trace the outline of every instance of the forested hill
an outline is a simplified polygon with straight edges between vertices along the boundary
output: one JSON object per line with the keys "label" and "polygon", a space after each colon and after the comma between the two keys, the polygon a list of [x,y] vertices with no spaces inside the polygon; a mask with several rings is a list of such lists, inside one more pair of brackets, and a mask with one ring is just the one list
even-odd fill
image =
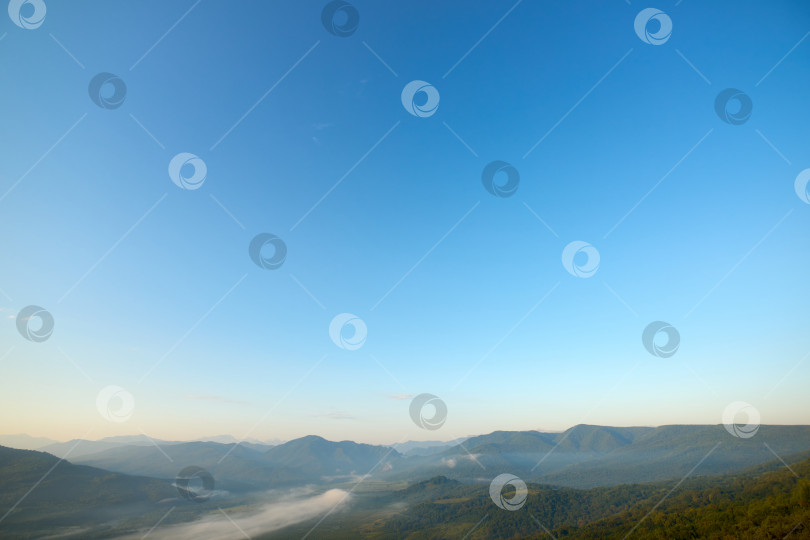
{"label": "forested hill", "polygon": [[[529,484],[526,504],[517,511],[501,510],[493,504],[486,485],[469,485],[439,477],[416,484],[390,495],[373,493],[374,501],[390,508],[406,508],[380,520],[360,519],[356,515],[336,516],[321,523],[319,530],[329,538],[346,539],[359,537],[381,540],[389,538],[420,539],[467,538],[471,540],[498,539],[547,539],[549,531],[557,539],[657,539],[705,538],[720,540],[786,538],[810,538],[810,461],[804,453],[799,462],[797,457],[785,457],[790,469],[777,460],[732,475],[689,478],[679,485],[678,480],[595,488],[585,490]],[[313,523],[302,524],[260,537],[268,540],[303,536]]]}
{"label": "forested hill", "polygon": [[59,533],[65,537],[69,531],[78,532],[80,537],[89,538],[89,530],[110,517],[109,510],[114,509],[117,519],[141,515],[157,507],[160,500],[176,497],[177,492],[169,481],[115,473],[92,467],[73,464],[44,452],[13,449],[0,446],[0,515],[3,519],[0,528],[0,538],[41,538]]}
{"label": "forested hill", "polygon": [[555,536],[588,539],[621,539],[633,528],[632,539],[684,538],[737,539],[757,539],[810,538],[810,458],[798,463],[761,474],[733,476],[701,481],[707,485],[675,492],[655,509],[656,497],[651,498],[611,517],[595,521],[578,530],[567,527],[554,531]]}
{"label": "forested hill", "polygon": [[524,507],[515,512],[503,511],[493,506],[486,493],[467,494],[468,498],[459,497],[458,488],[445,499],[419,503],[405,513],[390,520],[387,525],[388,534],[407,536],[409,530],[431,531],[426,538],[440,538],[445,533],[459,533],[465,527],[472,528],[479,520],[484,519],[468,538],[473,539],[498,538],[550,538],[541,526],[548,528],[556,538],[597,539],[624,539],[632,529],[632,539],[693,538],[746,539],[789,538],[810,538],[810,458],[790,465],[792,471],[777,461],[747,471],[743,474],[688,480],[664,499],[676,485],[676,481],[583,490],[559,489],[529,485],[529,497]]}

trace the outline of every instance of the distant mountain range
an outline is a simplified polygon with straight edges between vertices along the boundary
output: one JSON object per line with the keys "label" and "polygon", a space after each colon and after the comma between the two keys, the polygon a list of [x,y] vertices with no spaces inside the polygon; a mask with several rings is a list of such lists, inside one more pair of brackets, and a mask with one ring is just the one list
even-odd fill
{"label": "distant mountain range", "polygon": [[682,476],[712,450],[701,467],[702,474],[724,474],[766,462],[778,455],[789,455],[810,449],[810,426],[761,426],[756,436],[749,439],[735,438],[721,426],[695,425],[627,428],[579,425],[560,433],[529,431],[499,431],[459,441],[455,444],[437,442],[421,447],[415,442],[393,448],[345,441],[335,443],[316,436],[308,436],[274,446],[253,443],[191,442],[160,441],[141,437],[105,439],[100,441],[59,443],[42,448],[61,457],[73,446],[69,461],[127,474],[171,479],[185,465],[203,466],[228,489],[241,492],[295,484],[339,482],[373,472],[376,477],[392,481],[409,481],[441,475],[465,482],[479,482],[491,475],[491,471],[507,471],[529,481],[581,488],[661,480]]}
{"label": "distant mountain range", "polygon": [[[74,459],[112,449],[130,446],[163,446],[179,444],[190,442],[216,442],[224,444],[233,444],[241,442],[234,437],[229,435],[200,438],[196,441],[170,441],[151,438],[145,435],[119,436],[108,437],[94,441],[82,439],[75,439],[64,442],[57,442],[49,439],[31,438],[26,435],[9,435],[0,437],[0,445],[21,449],[37,449],[48,452],[61,458],[67,457]],[[247,439],[240,443],[244,446],[268,449],[277,443],[265,442],[254,439]],[[35,446],[27,440],[48,441],[44,444]]]}
{"label": "distant mountain range", "polygon": [[161,478],[173,478],[181,468],[192,465],[202,467],[209,471],[223,489],[240,492],[303,484],[345,481],[366,473],[388,455],[393,460],[401,459],[402,455],[388,447],[360,444],[349,441],[332,442],[316,436],[308,436],[274,447],[261,447],[254,445],[207,442],[178,443],[163,445],[117,447],[70,459],[75,462],[127,474],[151,476]]}
{"label": "distant mountain range", "polygon": [[35,437],[25,434],[15,434],[11,435],[0,435],[0,446],[5,446],[11,448],[30,450],[35,450],[58,442],[57,441],[44,437]]}
{"label": "distant mountain range", "polygon": [[[486,486],[495,476],[507,472],[539,487],[542,497],[563,497],[550,494],[557,490],[571,501],[592,506],[591,520],[606,518],[662,490],[654,482],[673,482],[687,476],[709,478],[766,465],[772,470],[810,454],[810,426],[761,426],[754,438],[735,438],[721,426],[672,426],[626,428],[580,425],[560,433],[529,431],[499,431],[449,443],[407,443],[396,448],[308,436],[277,445],[207,441],[184,442],[160,441],[143,436],[109,438],[98,441],[75,441],[45,445],[60,454],[74,449],[64,462],[51,453],[0,447],[0,516],[0,535],[14,537],[8,532],[19,531],[21,539],[40,535],[29,534],[36,523],[43,535],[75,529],[80,537],[105,537],[113,530],[138,531],[147,523],[155,523],[170,508],[178,508],[166,522],[183,523],[214,511],[222,505],[249,508],[253,500],[286,490],[326,490],[332,487],[356,486],[360,479],[373,478],[362,485],[373,493],[381,489],[379,496],[370,495],[363,504],[377,512],[384,503],[398,509],[402,502],[431,504],[431,520],[410,513],[413,522],[391,522],[405,530],[418,530],[418,523],[441,530],[442,516],[468,512],[454,503],[481,491],[483,497],[477,504],[486,509]],[[204,467],[215,479],[216,498],[200,506],[180,499],[173,483],[179,472],[189,466]],[[605,489],[622,484],[637,484],[640,488],[619,487],[627,502],[616,507],[597,502],[612,493],[583,500],[578,489]],[[445,498],[451,506],[435,506],[436,498]],[[31,438],[16,437],[17,444],[32,444]],[[574,523],[555,518],[560,526]]]}
{"label": "distant mountain range", "polygon": [[[45,437],[35,437],[25,434],[14,434],[10,435],[0,435],[0,446],[18,449],[45,451],[59,457],[65,457],[69,452],[70,457],[74,458],[128,445],[143,446],[158,445],[162,446],[192,442],[214,442],[224,444],[234,444],[238,443],[244,446],[257,449],[266,448],[282,444],[286,441],[280,439],[260,440],[254,438],[238,439],[231,435],[222,435],[198,438],[193,440],[174,441],[152,438],[145,435],[113,436],[95,440],[77,439],[61,442]],[[403,454],[428,454],[443,450],[467,439],[461,438],[448,441],[408,441],[390,445]]]}
{"label": "distant mountain range", "polygon": [[471,438],[438,454],[426,456],[414,456],[404,460],[388,474],[388,478],[401,479],[442,475],[467,482],[481,481],[494,471],[507,471],[529,481],[582,488],[669,479],[684,475],[719,443],[701,465],[701,474],[724,474],[766,462],[778,455],[790,455],[810,449],[810,426],[761,426],[755,437],[748,439],[737,438],[729,434],[722,425],[708,426],[695,425],[621,428],[600,426],[579,425],[559,434],[530,431],[507,432],[502,431]]}
{"label": "distant mountain range", "polygon": [[407,456],[416,455],[429,455],[437,453],[463,442],[469,438],[463,437],[449,441],[408,441],[391,445],[395,449],[402,454]]}

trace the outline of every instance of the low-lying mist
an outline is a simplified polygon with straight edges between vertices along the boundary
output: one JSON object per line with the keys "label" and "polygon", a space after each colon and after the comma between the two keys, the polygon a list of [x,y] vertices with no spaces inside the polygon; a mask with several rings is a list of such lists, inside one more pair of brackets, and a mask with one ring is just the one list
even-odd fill
{"label": "low-lying mist", "polygon": [[[312,497],[299,490],[289,492],[280,497],[274,492],[273,502],[268,502],[249,512],[239,513],[219,510],[201,519],[189,523],[159,526],[148,534],[149,538],[155,540],[192,540],[200,538],[233,539],[270,532],[311,519],[323,514],[344,509],[350,502],[349,492],[339,489],[332,489]],[[129,540],[142,539],[145,531],[137,534],[120,537]]]}

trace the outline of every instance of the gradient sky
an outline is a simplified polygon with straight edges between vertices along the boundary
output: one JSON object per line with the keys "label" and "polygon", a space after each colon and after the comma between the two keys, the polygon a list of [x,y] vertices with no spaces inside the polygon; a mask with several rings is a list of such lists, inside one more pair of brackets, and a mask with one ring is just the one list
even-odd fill
{"label": "gradient sky", "polygon": [[[360,15],[359,29],[348,38],[329,34],[320,21],[324,1],[74,2],[47,0],[47,17],[39,29],[21,29],[4,15],[0,21],[0,58],[4,73],[0,106],[0,214],[6,224],[0,237],[0,407],[4,411],[0,431],[64,439],[141,433],[167,440],[228,433],[238,437],[289,439],[309,434],[383,444],[405,439],[445,439],[503,429],[564,429],[574,424],[637,425],[719,422],[726,404],[744,400],[759,409],[763,423],[809,424],[810,206],[795,195],[794,178],[810,165],[810,38],[810,6],[805,2],[660,2],[674,24],[670,40],[656,47],[637,38],[632,22],[645,3],[614,1],[444,3],[421,1],[404,3],[353,1]],[[434,393],[448,404],[448,422],[438,431],[421,430],[408,417],[409,395]],[[31,304],[45,307],[56,319],[52,337],[41,344],[22,339],[14,324],[18,311]],[[184,191],[170,181],[167,164],[180,151],[203,158],[209,172],[200,190]],[[439,111],[426,119],[410,115],[402,106],[400,92],[412,79],[430,82],[440,93]],[[575,240],[590,242],[601,254],[599,270],[587,280],[569,275],[560,260],[564,246]],[[355,313],[369,327],[366,343],[357,350],[341,350],[329,339],[329,323],[339,313]],[[642,329],[655,320],[668,321],[681,333],[680,349],[670,359],[652,356],[641,343]],[[247,244],[260,232],[282,237],[289,251],[282,268],[266,271],[250,261]],[[128,85],[125,103],[105,111],[89,100],[88,83],[98,72],[114,72]],[[516,195],[498,199],[483,188],[480,172],[494,159],[509,162],[521,173]],[[714,112],[715,95],[732,86],[751,96],[754,113],[743,125],[727,125]],[[126,423],[108,422],[97,411],[96,396],[108,384],[123,387],[134,396],[134,412]]]}

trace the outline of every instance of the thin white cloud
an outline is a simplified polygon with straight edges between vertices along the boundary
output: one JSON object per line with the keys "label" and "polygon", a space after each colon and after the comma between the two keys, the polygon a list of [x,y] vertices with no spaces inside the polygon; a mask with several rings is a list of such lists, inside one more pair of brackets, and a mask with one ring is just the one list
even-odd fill
{"label": "thin white cloud", "polygon": [[185,397],[188,399],[197,400],[212,401],[220,403],[251,405],[252,403],[248,402],[229,399],[222,396],[214,395],[186,395]]}
{"label": "thin white cloud", "polygon": [[411,399],[414,395],[415,394],[405,393],[396,393],[394,394],[384,394],[384,396],[390,399],[399,401],[400,400],[404,400]]}
{"label": "thin white cloud", "polygon": [[333,419],[334,420],[354,419],[357,418],[345,412],[337,410],[332,410],[331,412],[322,414],[314,415],[318,417]]}

